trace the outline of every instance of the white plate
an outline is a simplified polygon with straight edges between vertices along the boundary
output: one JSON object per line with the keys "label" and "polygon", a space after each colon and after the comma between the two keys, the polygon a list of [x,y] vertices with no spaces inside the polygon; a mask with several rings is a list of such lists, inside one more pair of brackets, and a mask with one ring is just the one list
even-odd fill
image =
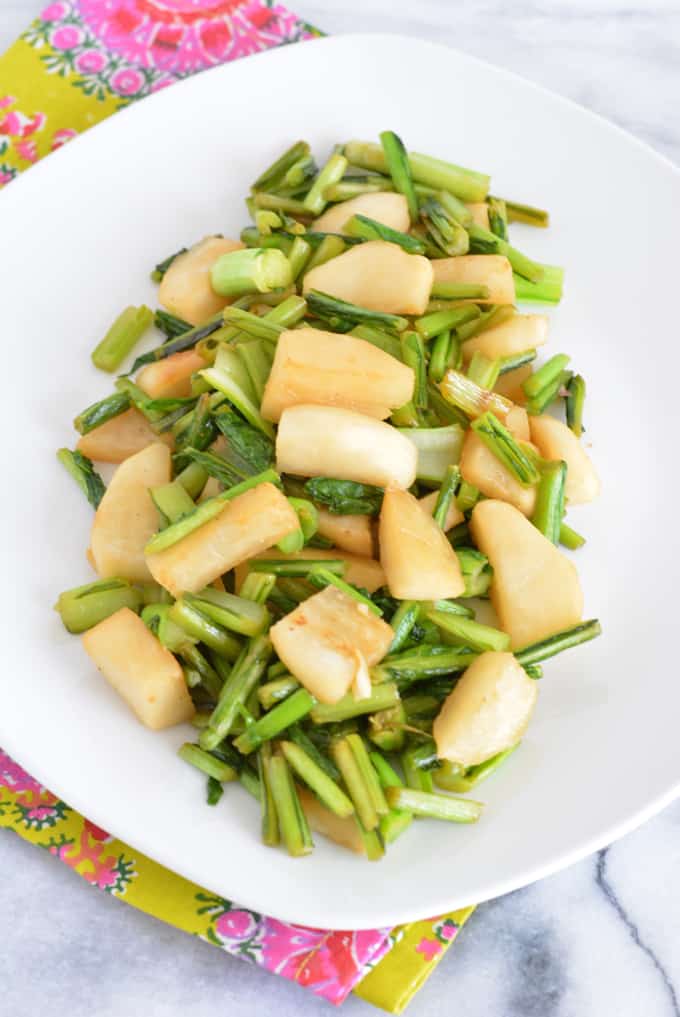
{"label": "white plate", "polygon": [[[676,628],[678,400],[674,391],[680,368],[674,306],[678,283],[677,239],[680,234],[680,177],[670,164],[610,124],[522,80],[430,43],[374,35],[341,37],[288,47],[206,73],[134,106],[41,163],[0,195],[0,276],[5,384],[1,404],[3,445],[3,666],[0,676],[0,745],[72,806],[159,862],[222,895],[280,918],[334,928],[361,928],[418,918],[492,897],[545,875],[609,842],[668,803],[680,789],[680,690],[673,650]],[[203,780],[174,754],[190,729],[153,734],[142,728],[91,667],[77,639],[66,634],[51,607],[58,592],[91,577],[84,558],[92,512],[54,457],[55,448],[75,441],[69,422],[76,412],[111,389],[109,380],[89,366],[89,353],[117,311],[127,303],[153,300],[148,269],[169,252],[212,231],[236,235],[246,219],[242,199],[254,175],[291,140],[305,136],[319,153],[350,137],[375,138],[386,126],[400,132],[411,147],[493,173],[493,192],[550,208],[553,224],[549,232],[513,227],[516,244],[537,258],[568,267],[566,298],[554,315],[550,352],[567,351],[588,382],[587,440],[603,478],[604,495],[592,508],[571,511],[569,519],[590,541],[577,555],[589,616],[601,616],[604,637],[547,663],[536,716],[519,752],[478,794],[489,806],[473,828],[420,821],[374,866],[319,839],[313,856],[299,861],[260,845],[257,804],[237,787],[229,788],[218,808],[205,807]]]}

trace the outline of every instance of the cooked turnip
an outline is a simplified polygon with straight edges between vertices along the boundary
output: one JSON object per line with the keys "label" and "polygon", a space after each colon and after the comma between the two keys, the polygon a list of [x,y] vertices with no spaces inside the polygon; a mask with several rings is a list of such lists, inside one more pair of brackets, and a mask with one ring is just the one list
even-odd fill
{"label": "cooked turnip", "polygon": [[465,671],[445,701],[432,727],[438,756],[467,768],[481,763],[515,745],[523,736],[534,708],[538,692],[538,684],[528,676],[511,653],[487,651],[481,654]]}
{"label": "cooked turnip", "polygon": [[[343,576],[344,580],[371,593],[385,584],[385,573],[380,563],[370,558],[351,553],[341,549],[320,549],[307,547],[296,553],[285,553],[273,548],[253,557],[280,561],[331,560],[343,560],[347,565]],[[235,568],[235,587],[239,590],[248,571],[248,565],[246,561]]]}
{"label": "cooked turnip", "polygon": [[335,703],[347,693],[363,663],[369,666],[380,662],[395,635],[391,627],[368,608],[340,590],[330,586],[301,603],[297,608],[274,625],[270,631],[272,643],[278,655],[293,675],[322,703]]}
{"label": "cooked turnip", "polygon": [[331,206],[316,220],[313,227],[316,231],[332,233],[342,233],[345,225],[352,216],[361,214],[397,231],[408,232],[410,223],[407,200],[403,195],[391,192],[380,192],[361,195]]}
{"label": "cooked turnip", "polygon": [[262,483],[227,502],[219,514],[182,539],[163,550],[147,555],[148,567],[154,579],[176,596],[184,592],[197,592],[233,567],[272,546],[299,527],[297,515],[284,495],[272,483]]}
{"label": "cooked turnip", "polygon": [[592,463],[578,439],[564,423],[548,415],[530,417],[531,439],[546,460],[563,460],[567,465],[567,474],[565,490],[567,501],[571,504],[587,503],[595,499],[600,494],[600,481]]}
{"label": "cooked turnip", "polygon": [[402,315],[422,315],[426,309],[434,277],[432,263],[424,256],[407,254],[397,245],[380,241],[371,241],[355,246],[339,256],[313,269],[304,276],[303,293],[314,289],[368,309]]}
{"label": "cooked turnip", "polygon": [[265,419],[277,422],[285,408],[300,404],[315,404],[344,407],[378,419],[385,419],[393,410],[409,401],[413,393],[415,375],[411,368],[364,340],[352,336],[327,332],[311,328],[283,332],[278,341],[273,365],[264,392],[261,411]]}
{"label": "cooked turnip", "polygon": [[166,358],[147,365],[141,370],[136,379],[136,383],[151,399],[166,398],[183,398],[191,395],[191,374],[206,367],[206,361],[197,353],[193,350],[186,350],[172,355]]}
{"label": "cooked turnip", "polygon": [[158,296],[158,302],[170,312],[193,325],[200,324],[222,309],[229,303],[229,299],[218,295],[212,288],[210,274],[213,264],[224,254],[243,248],[243,243],[223,237],[208,236],[174,259],[161,281]]}
{"label": "cooked turnip", "polygon": [[512,268],[507,258],[500,255],[472,255],[438,259],[432,262],[435,282],[469,283],[486,286],[489,290],[488,302],[494,304],[513,304],[515,300],[515,291]]}
{"label": "cooked turnip", "polygon": [[89,458],[99,462],[120,463],[154,443],[161,442],[172,450],[174,443],[173,437],[169,432],[159,436],[153,431],[146,417],[134,407],[114,417],[79,438],[76,448]]}
{"label": "cooked turnip", "polygon": [[170,482],[171,459],[167,446],[156,442],[125,460],[116,470],[95,514],[91,535],[91,550],[96,570],[101,577],[116,577],[137,581],[149,581],[151,577],[144,553],[144,547],[158,528],[158,511],[149,493],[149,489]]}
{"label": "cooked turnip", "polygon": [[311,829],[347,849],[359,854],[366,854],[365,848],[357,822],[354,816],[340,817],[324,806],[312,792],[303,787],[298,786],[297,790],[300,803]]}
{"label": "cooked turnip", "polygon": [[483,331],[465,342],[462,347],[464,359],[468,362],[476,351],[492,360],[516,355],[543,345],[547,342],[549,320],[546,315],[536,314],[523,314],[515,313],[512,317],[498,325]]}
{"label": "cooked turnip", "polygon": [[531,364],[524,364],[501,375],[494,386],[494,391],[500,395],[523,407],[526,403],[526,396],[522,386],[524,381],[533,373]]}
{"label": "cooked turnip", "polygon": [[494,571],[490,595],[503,630],[510,635],[512,649],[518,649],[577,624],[582,618],[583,598],[577,572],[573,564],[513,506],[497,500],[486,500],[478,503],[472,512],[471,529],[477,546],[487,556]]}
{"label": "cooked turnip", "polygon": [[488,205],[484,202],[476,202],[474,203],[467,203],[467,207],[472,216],[472,222],[477,225],[489,231],[489,222]]}
{"label": "cooked turnip", "polygon": [[380,557],[391,595],[403,600],[431,600],[459,597],[464,593],[465,585],[456,554],[432,516],[408,491],[389,488],[385,492],[380,516],[379,531]]}
{"label": "cooked turnip", "polygon": [[125,607],[87,631],[82,637],[83,646],[106,680],[134,712],[143,725],[154,730],[159,730],[190,720],[194,713],[194,706],[187,690],[182,669],[176,659],[159,641],[136,613]]}
{"label": "cooked turnip", "polygon": [[410,487],[416,478],[417,451],[413,443],[389,425],[353,411],[334,407],[299,405],[284,410],[280,420],[276,443],[277,467],[279,471],[307,477],[326,476],[380,486]]}
{"label": "cooked turnip", "polygon": [[373,552],[373,534],[370,516],[357,514],[341,515],[333,513],[322,507],[318,507],[318,531],[319,535],[333,541],[334,545],[355,554],[370,558]]}
{"label": "cooked turnip", "polygon": [[[454,499],[450,504],[445,522],[444,529],[446,531],[464,522],[464,515],[458,508]],[[436,505],[439,493],[438,491],[434,491],[418,499],[420,504],[430,515],[433,515]]]}
{"label": "cooked turnip", "polygon": [[505,425],[508,430],[518,441],[531,442],[531,433],[528,413],[523,407],[513,406],[506,416]]}
{"label": "cooked turnip", "polygon": [[460,468],[463,479],[476,487],[488,498],[493,498],[508,502],[529,517],[533,514],[536,497],[535,487],[523,487],[516,478],[487,447],[474,431],[467,430],[460,461]]}

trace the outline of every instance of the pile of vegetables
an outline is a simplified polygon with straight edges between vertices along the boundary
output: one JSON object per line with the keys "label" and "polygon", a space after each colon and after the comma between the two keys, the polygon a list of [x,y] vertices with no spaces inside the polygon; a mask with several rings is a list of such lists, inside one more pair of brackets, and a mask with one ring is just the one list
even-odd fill
{"label": "pile of vegetables", "polygon": [[[585,382],[561,352],[537,365],[537,350],[547,342],[548,317],[516,310],[516,301],[557,303],[562,295],[563,270],[537,263],[509,243],[510,222],[547,227],[547,212],[489,195],[488,176],[407,149],[389,130],[375,143],[353,141],[337,148],[320,168],[304,141],[294,144],[257,178],[246,201],[252,220],[237,241],[214,235],[163,260],[152,273],[162,310],[127,307],[92,354],[96,367],[115,372],[153,323],[166,337],[117,378],[113,393],[77,415],[78,444],[57,454],[95,508],[88,558],[99,579],[61,594],[56,605],[64,624],[143,724],[155,730],[190,721],[198,732],[179,754],[207,778],[207,801],[215,805],[228,782],[238,782],[261,802],[263,841],[302,856],[312,850],[312,829],[373,860],[419,816],[474,823],[483,805],[465,795],[498,768],[520,744],[534,708],[545,659],[600,634],[598,621],[582,621],[583,599],[576,568],[564,552],[585,542],[565,521],[565,508],[596,498],[599,481],[582,443]],[[92,461],[117,464],[107,487]]]}

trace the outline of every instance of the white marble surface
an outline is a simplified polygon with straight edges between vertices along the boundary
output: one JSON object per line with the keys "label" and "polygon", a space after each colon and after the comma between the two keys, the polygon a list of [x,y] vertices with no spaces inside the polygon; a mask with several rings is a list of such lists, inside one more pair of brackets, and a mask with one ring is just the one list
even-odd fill
{"label": "white marble surface", "polygon": [[[434,977],[408,1011],[416,1017],[586,1017],[680,1017],[680,807],[679,803],[612,848],[536,885],[480,907]],[[155,1017],[219,1015],[242,1017],[276,1012],[281,1017],[311,1017],[332,1012],[301,989],[249,967],[94,890],[49,856],[0,831],[0,942],[2,946],[0,1017],[27,1017],[48,1007],[52,1017]],[[525,0],[516,3],[493,0],[421,0],[413,4],[390,0],[318,0],[298,3],[296,10],[332,34],[354,30],[403,32],[448,43],[530,77],[612,119],[680,163],[680,0]],[[32,0],[0,0],[0,52],[41,6]],[[377,1012],[353,998],[342,1009],[350,1017]]]}

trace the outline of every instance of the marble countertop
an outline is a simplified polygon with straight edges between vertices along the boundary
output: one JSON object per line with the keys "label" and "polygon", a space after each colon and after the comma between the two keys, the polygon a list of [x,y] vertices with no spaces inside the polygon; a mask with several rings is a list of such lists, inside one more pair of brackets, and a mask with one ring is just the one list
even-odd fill
{"label": "marble countertop", "polygon": [[[551,878],[480,907],[408,1013],[412,1017],[560,1017],[680,1017],[680,802],[608,849]],[[255,969],[91,889],[63,865],[8,833],[0,833],[0,935],[3,975],[0,1014],[25,1017],[49,1007],[52,1017],[161,1017],[224,1014],[241,1017],[274,1012],[280,1017],[315,1017],[332,1011],[301,989]],[[364,30],[402,32],[447,43],[524,75],[603,114],[680,164],[680,3],[671,0],[525,0],[509,4],[496,0],[421,0],[415,5],[396,0],[318,0],[293,5],[298,12],[330,33]],[[41,6],[35,0],[0,0],[0,53]],[[365,1017],[378,1011],[352,997],[341,1011],[349,1017]]]}

